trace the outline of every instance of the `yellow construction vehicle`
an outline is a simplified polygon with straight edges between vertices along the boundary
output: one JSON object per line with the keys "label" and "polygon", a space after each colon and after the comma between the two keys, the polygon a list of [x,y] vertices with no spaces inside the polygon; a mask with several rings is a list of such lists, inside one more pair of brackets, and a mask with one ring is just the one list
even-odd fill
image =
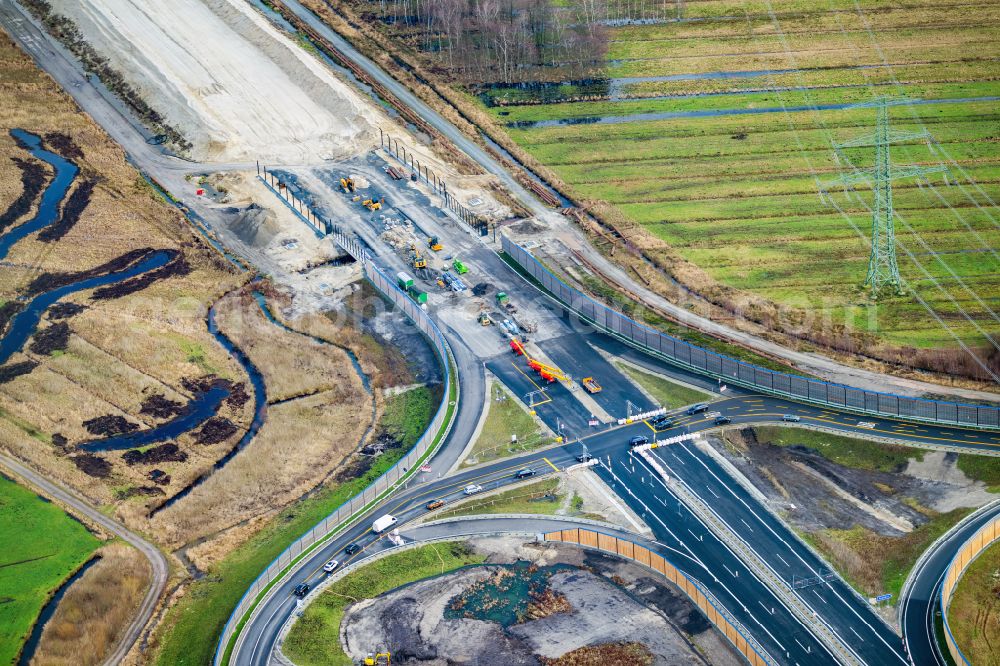
{"label": "yellow construction vehicle", "polygon": [[569,377],[562,371],[559,368],[542,363],[532,358],[528,357],[528,363],[529,367],[539,373],[540,376],[551,384],[557,380],[569,381]]}
{"label": "yellow construction vehicle", "polygon": [[478,319],[479,323],[483,326],[489,326],[493,323],[489,317],[487,312],[481,312]]}
{"label": "yellow construction vehicle", "polygon": [[422,269],[427,267],[427,259],[421,255],[415,244],[411,244],[411,256],[412,264],[414,269]]}
{"label": "yellow construction vehicle", "polygon": [[383,653],[370,653],[365,657],[364,662],[365,666],[380,666],[383,664],[386,666],[390,666],[390,654],[388,651]]}
{"label": "yellow construction vehicle", "polygon": [[592,394],[596,394],[602,390],[602,388],[598,382],[592,377],[584,377],[581,382],[587,391]]}
{"label": "yellow construction vehicle", "polygon": [[355,184],[353,180],[349,177],[342,177],[340,180],[341,185],[345,193],[350,193],[354,192],[355,188]]}
{"label": "yellow construction vehicle", "polygon": [[373,197],[363,201],[362,203],[365,207],[374,212],[381,209],[382,205],[381,201],[377,197]]}
{"label": "yellow construction vehicle", "polygon": [[430,249],[436,252],[443,250],[443,246],[435,235],[435,237],[430,237],[427,242]]}

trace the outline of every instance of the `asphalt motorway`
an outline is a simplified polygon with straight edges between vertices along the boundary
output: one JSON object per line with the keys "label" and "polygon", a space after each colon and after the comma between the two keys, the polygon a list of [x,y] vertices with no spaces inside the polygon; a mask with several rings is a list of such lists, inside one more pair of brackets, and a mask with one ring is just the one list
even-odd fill
{"label": "asphalt motorway", "polygon": [[[656,537],[656,550],[678,568],[700,582],[748,631],[778,663],[799,664],[836,663],[817,638],[812,635],[761,580],[742,564],[739,557],[702,527],[698,528],[698,539],[679,529],[679,524],[694,526],[701,524],[683,505],[671,503],[666,511],[654,485],[630,480],[618,482],[612,474],[628,455],[624,443],[645,425],[635,425],[605,429],[584,440],[590,452],[604,461],[597,471],[638,514],[644,514]],[[450,503],[464,498],[463,489],[469,484],[481,485],[485,492],[518,482],[515,473],[524,468],[534,469],[536,478],[544,477],[575,463],[583,447],[573,443],[458,472],[453,476],[438,479],[432,474],[422,474],[403,491],[363,517],[349,529],[316,551],[262,604],[244,630],[241,644],[234,656],[235,664],[267,664],[282,625],[296,607],[293,589],[303,581],[313,587],[325,577],[321,566],[331,559],[339,559],[346,563],[363,556],[367,549],[383,547],[385,539],[370,531],[375,517],[388,513],[396,517],[404,534],[408,523],[427,514],[426,503],[440,499]],[[350,543],[358,543],[363,550],[353,556],[345,556],[344,549]],[[674,524],[677,510],[684,513],[678,525]],[[765,603],[766,607],[754,608],[750,600]],[[718,572],[742,572],[731,578]]]}
{"label": "asphalt motorway", "polygon": [[[341,557],[345,545],[356,542],[366,547],[380,540],[369,528],[375,518],[387,512],[397,517],[402,527],[426,513],[425,504],[432,499],[459,500],[466,485],[474,482],[489,490],[515,483],[515,471],[530,466],[541,477],[575,463],[584,443],[591,454],[605,461],[597,472],[649,524],[669,561],[701,582],[732,613],[780,664],[836,663],[834,658],[767,586],[676,497],[647,470],[633,472],[627,442],[633,435],[644,434],[652,440],[716,428],[713,419],[703,414],[689,415],[678,413],[673,427],[657,432],[646,422],[599,428],[565,445],[458,472],[440,479],[433,473],[421,473],[406,489],[356,522],[351,528],[315,552],[260,608],[243,632],[241,648],[234,656],[238,664],[266,664],[281,626],[295,607],[292,591],[302,581],[314,585],[322,578],[322,565],[330,559]],[[706,504],[717,506],[725,495],[727,523],[734,533],[767,561],[789,586],[799,579],[827,573],[826,566],[781,523],[706,456],[695,454],[689,446],[676,444],[656,449],[667,467],[675,471]],[[840,578],[828,576],[824,582],[802,588],[800,598],[868,664],[907,664],[902,642]],[[819,425],[862,437],[874,431],[912,443],[939,444],[947,435],[934,429],[897,428],[894,423],[857,424],[857,418],[764,396],[744,395],[712,402],[711,409],[731,417],[734,423],[779,423],[786,412],[800,417],[799,425]],[[568,391],[559,384],[551,391]]]}
{"label": "asphalt motorway", "polygon": [[[953,428],[917,425],[883,419],[855,416],[767,397],[748,395],[740,395],[719,401],[712,407],[732,417],[734,424],[765,423],[779,422],[784,414],[800,417],[802,424],[865,437],[880,437],[915,444],[926,444],[938,447],[996,452],[1000,439],[996,435]],[[64,83],[71,94],[88,110],[101,106],[104,101],[94,94],[88,82],[79,78],[74,62],[63,62],[62,55],[48,47],[47,38],[36,34],[34,28],[20,18],[9,2],[2,2],[1,6],[7,27],[24,40],[30,53],[50,71],[57,65],[56,78]],[[153,171],[179,173],[199,170],[201,166],[163,157],[135,137],[124,120],[113,111],[95,116],[134,157],[140,157],[144,167]],[[471,377],[466,377],[476,361],[457,346],[459,372],[464,392],[470,399],[460,409],[459,420],[453,430],[456,443],[462,435],[469,436],[474,412],[482,402],[475,402],[476,384],[481,381],[481,370]],[[712,420],[695,416],[678,425],[691,431],[702,430],[712,427]],[[459,455],[460,446],[447,446],[442,454],[453,460]],[[452,479],[429,479],[423,481],[431,493],[436,489],[435,481],[446,483]],[[745,541],[748,529],[740,524],[733,527]],[[682,431],[677,429],[663,433],[655,433],[651,436],[665,437]],[[625,438],[615,440],[613,448],[622,449]],[[755,636],[759,633],[752,622],[748,627]],[[630,428],[644,432],[645,425],[639,424]],[[559,396],[560,387],[552,387],[551,394]],[[581,430],[574,435],[585,438],[588,431]],[[813,657],[811,663],[816,663],[815,651],[805,651]],[[499,484],[506,482],[498,477],[490,481]],[[602,444],[593,436],[593,445],[598,447]],[[435,468],[447,467],[435,461]],[[538,459],[530,459],[529,463],[536,464]],[[594,352],[581,349],[580,354]],[[550,457],[554,465],[562,464]],[[776,643],[772,648],[781,649]]]}

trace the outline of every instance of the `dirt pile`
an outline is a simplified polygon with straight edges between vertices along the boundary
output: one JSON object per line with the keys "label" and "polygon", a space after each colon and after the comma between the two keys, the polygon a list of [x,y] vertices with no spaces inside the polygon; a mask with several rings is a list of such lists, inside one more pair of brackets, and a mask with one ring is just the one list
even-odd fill
{"label": "dirt pile", "polygon": [[141,414],[149,415],[155,418],[163,420],[171,418],[179,414],[184,411],[184,405],[179,402],[170,400],[161,394],[155,394],[146,398],[143,402],[140,409]]}
{"label": "dirt pile", "polygon": [[654,660],[653,654],[642,644],[631,642],[615,642],[583,647],[554,659],[541,658],[542,666],[604,666],[608,664],[627,664],[631,666],[647,666],[653,664]]}
{"label": "dirt pile", "polygon": [[65,158],[71,160],[84,158],[84,154],[81,149],[70,136],[62,132],[49,132],[44,135],[43,140],[46,147]]}
{"label": "dirt pile", "polygon": [[0,366],[0,385],[11,381],[17,377],[30,373],[38,366],[37,362],[29,360],[28,361],[18,362]]}
{"label": "dirt pile", "polygon": [[125,417],[118,415],[106,415],[84,421],[82,425],[87,431],[93,435],[101,437],[110,437],[133,432],[138,430],[139,426],[128,421]]}
{"label": "dirt pile", "polygon": [[150,248],[141,248],[127,252],[96,267],[84,271],[51,273],[44,273],[34,278],[25,289],[25,296],[32,296],[93,277],[117,271],[123,270],[140,261],[157,250]]}
{"label": "dirt pile", "polygon": [[11,320],[25,307],[25,303],[21,301],[12,300],[0,305],[0,334],[4,331]]}
{"label": "dirt pile", "polygon": [[180,450],[178,446],[174,443],[166,443],[161,445],[155,446],[145,451],[134,449],[127,451],[121,456],[123,461],[128,465],[152,464],[166,462],[182,462],[186,461],[188,457],[186,453]]}
{"label": "dirt pile", "polygon": [[[664,617],[601,575],[565,564],[537,565],[521,561],[512,565],[475,567],[414,584],[350,606],[344,616],[341,632],[347,654],[360,657],[373,644],[392,646],[406,664],[474,663],[501,666],[521,664],[602,664],[695,663],[700,658],[684,637]],[[600,662],[593,658],[610,659],[617,656],[625,660]],[[581,558],[582,550],[566,552]],[[632,643],[623,645],[621,637],[627,636]],[[722,658],[717,663],[736,663]],[[617,560],[616,565],[632,566]]]}
{"label": "dirt pile", "polygon": [[238,426],[228,419],[224,417],[212,417],[206,421],[202,427],[195,435],[195,442],[205,445],[214,444],[224,441],[233,435],[238,431]]}
{"label": "dirt pile", "polygon": [[47,317],[51,320],[68,319],[84,311],[88,308],[82,305],[70,302],[60,302],[51,306],[46,313]]}
{"label": "dirt pile", "polygon": [[95,290],[92,299],[98,300],[122,297],[142,290],[159,280],[175,276],[184,276],[191,272],[190,266],[184,256],[179,251],[171,251],[173,256],[166,265],[151,271],[146,272],[131,278]]}
{"label": "dirt pile", "polygon": [[267,247],[281,231],[281,227],[277,221],[277,217],[273,211],[266,209],[256,203],[252,203],[243,209],[236,209],[229,225],[230,230],[251,247]]}
{"label": "dirt pile", "polygon": [[96,478],[106,478],[110,476],[112,466],[107,460],[93,454],[81,454],[70,458],[76,467],[86,474]]}
{"label": "dirt pile", "polygon": [[67,322],[59,322],[44,329],[35,332],[33,336],[33,341],[29,347],[32,352],[41,355],[47,355],[57,351],[61,351],[66,349],[69,341],[70,330]]}
{"label": "dirt pile", "polygon": [[95,187],[97,183],[95,179],[90,178],[85,180],[77,187],[64,204],[58,220],[54,223],[46,227],[38,234],[37,239],[42,242],[48,243],[60,240],[72,229],[79,220],[83,212],[89,204]]}
{"label": "dirt pile", "polygon": [[227,162],[260,160],[299,163],[342,157],[367,149],[381,114],[315,59],[268,22],[250,4],[239,0],[178,0],[168,3],[150,3],[137,0],[52,0],[53,10],[73,19],[86,41],[93,45],[131,85],[142,91],[144,99],[193,144],[189,154],[197,160]]}
{"label": "dirt pile", "polygon": [[0,216],[0,233],[2,233],[17,220],[28,213],[33,203],[45,186],[47,178],[45,169],[40,162],[33,160],[26,160],[12,156],[11,160],[21,172],[22,191],[17,197]]}

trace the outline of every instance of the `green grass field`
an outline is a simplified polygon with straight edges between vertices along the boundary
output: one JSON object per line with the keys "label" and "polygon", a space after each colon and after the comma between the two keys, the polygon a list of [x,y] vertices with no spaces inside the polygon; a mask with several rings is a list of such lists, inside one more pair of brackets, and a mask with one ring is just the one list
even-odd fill
{"label": "green grass field", "polygon": [[624,363],[616,362],[615,366],[658,401],[659,406],[669,409],[673,409],[710,399],[711,394],[687,387],[651,373],[640,370]]}
{"label": "green grass field", "polygon": [[27,489],[0,475],[0,559],[0,664],[13,664],[39,613],[51,594],[88,559],[101,543],[86,528],[55,505],[39,497]]}
{"label": "green grass field", "polygon": [[[976,347],[985,344],[984,331],[996,330],[1000,276],[1000,164],[997,100],[946,102],[889,108],[893,130],[930,132],[936,143],[913,141],[895,146],[890,153],[896,164],[955,164],[949,175],[897,181],[894,191],[899,262],[903,279],[939,318],[940,322],[911,294],[883,298],[874,307],[860,286],[866,275],[871,220],[863,205],[872,198],[867,186],[857,186],[857,197],[835,190],[831,199],[845,214],[819,196],[817,183],[844,172],[831,146],[874,130],[875,109],[816,109],[810,107],[868,101],[879,95],[927,100],[1000,97],[995,58],[1000,57],[1000,1],[979,3],[974,14],[922,0],[899,7],[873,1],[771,2],[760,0],[707,0],[684,4],[684,16],[704,21],[612,28],[606,71],[611,87],[587,101],[573,101],[574,85],[560,88],[569,101],[538,104],[527,90],[508,90],[509,103],[487,109],[519,145],[556,172],[579,201],[606,200],[718,282],[806,314],[819,330],[829,321],[872,333],[889,345],[955,349],[958,338]],[[872,148],[845,149],[850,161],[865,168],[875,161]],[[587,121],[612,116],[624,121],[601,125]],[[531,122],[560,120],[574,123],[531,126]],[[636,114],[682,114],[660,119]],[[505,90],[490,93],[502,102]]]}
{"label": "green grass field", "polygon": [[[543,434],[542,429],[520,403],[498,382],[494,382],[491,391],[492,401],[489,408],[489,412],[482,429],[472,449],[463,464],[468,465],[478,464],[524,452],[549,444],[552,440]],[[517,435],[517,443],[511,443],[511,435]]]}
{"label": "green grass field", "polygon": [[949,624],[956,642],[966,657],[978,666],[992,666],[1000,663],[1000,647],[995,640],[1000,631],[1000,616],[997,612],[1000,601],[996,591],[998,572],[1000,568],[1000,543],[994,543],[969,565],[958,585],[951,602],[948,616]]}
{"label": "green grass field", "polygon": [[529,514],[554,515],[562,503],[564,496],[555,492],[559,484],[559,479],[555,478],[536,482],[493,495],[468,500],[453,508],[443,510],[435,517],[446,518],[459,516],[493,514]]}
{"label": "green grass field", "polygon": [[482,563],[485,558],[470,551],[463,542],[444,542],[428,545],[388,556],[371,564],[362,567],[329,586],[305,611],[302,616],[293,626],[284,644],[283,650],[287,656],[300,666],[337,665],[350,666],[352,662],[342,649],[340,642],[340,624],[347,606],[353,601],[375,597],[405,584],[451,571],[468,565]]}

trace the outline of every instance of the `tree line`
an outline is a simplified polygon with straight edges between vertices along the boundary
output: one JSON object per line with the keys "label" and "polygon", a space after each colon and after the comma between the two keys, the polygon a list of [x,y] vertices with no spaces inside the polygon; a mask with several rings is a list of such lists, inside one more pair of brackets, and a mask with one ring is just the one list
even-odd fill
{"label": "tree line", "polygon": [[607,47],[606,29],[603,19],[608,11],[604,0],[580,0],[558,5],[552,0],[378,0],[368,5],[378,19],[388,24],[464,83],[516,82],[587,76],[602,66]]}

